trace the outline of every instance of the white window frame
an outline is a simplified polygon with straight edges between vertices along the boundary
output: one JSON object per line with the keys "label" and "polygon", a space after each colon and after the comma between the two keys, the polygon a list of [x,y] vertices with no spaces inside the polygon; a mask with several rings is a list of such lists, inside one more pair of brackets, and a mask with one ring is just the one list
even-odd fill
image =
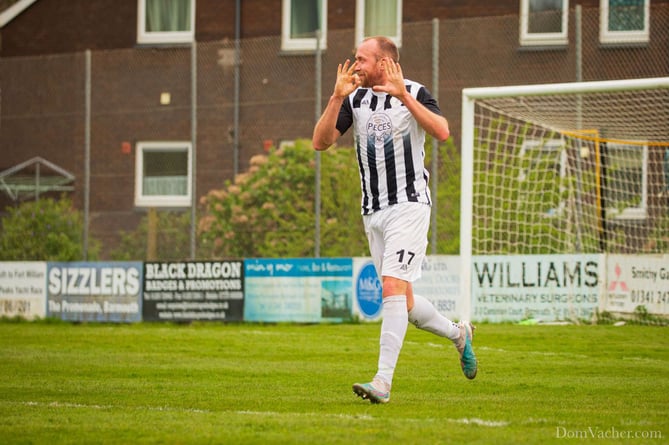
{"label": "white window frame", "polygon": [[[559,155],[559,177],[561,182],[560,189],[561,196],[564,192],[564,187],[562,183],[566,176],[567,172],[567,167],[568,161],[566,144],[564,140],[559,138],[551,139],[525,139],[522,143],[519,154],[521,160],[531,152],[539,150],[541,153],[556,152],[556,159]],[[563,216],[566,206],[565,200],[561,200],[556,208],[547,210],[544,216],[549,217]],[[523,182],[526,180],[527,170],[521,168],[519,171],[518,181]]]}
{"label": "white window frame", "polygon": [[[640,142],[634,145],[642,150],[642,154],[641,188],[641,201],[638,207],[628,207],[621,210],[617,208],[608,206],[608,198],[605,204],[607,204],[606,213],[607,218],[620,219],[646,219],[648,214],[647,208],[648,204],[648,145]],[[620,147],[626,147],[631,144],[624,144],[611,142],[607,142],[607,152],[610,153],[611,148]],[[607,166],[607,175],[610,174],[608,170],[611,166]]]}
{"label": "white window frame", "polygon": [[[355,44],[356,48],[365,38],[370,36],[365,35],[365,12],[366,0],[356,0],[356,12],[355,35],[356,42]],[[396,5],[397,9],[396,14],[397,19],[396,26],[396,31],[394,35],[387,35],[386,37],[390,38],[394,42],[399,49],[402,45],[402,0],[396,0]]]}
{"label": "white window frame", "polygon": [[520,42],[521,46],[560,46],[568,44],[568,28],[569,4],[569,0],[562,0],[562,11],[561,32],[551,33],[529,33],[529,10],[530,0],[521,0],[520,27]]}
{"label": "white window frame", "polygon": [[644,26],[642,30],[616,31],[609,30],[609,0],[600,0],[600,42],[604,44],[637,43],[647,43],[649,40],[650,16],[650,0],[644,0]]}
{"label": "white window frame", "polygon": [[195,10],[196,0],[190,0],[191,5],[190,24],[190,31],[160,32],[148,32],[145,27],[146,19],[146,0],[137,0],[138,4],[137,39],[139,44],[161,44],[184,43],[192,43],[195,38]]}
{"label": "white window frame", "polygon": [[[190,141],[145,141],[136,143],[135,176],[135,206],[140,207],[191,207],[192,203],[192,145]],[[146,195],[143,193],[144,165],[144,153],[148,151],[186,151],[188,160],[187,171],[187,193],[184,195]]]}
{"label": "white window frame", "polygon": [[[282,34],[281,47],[282,51],[315,51],[317,48],[317,40],[315,37],[305,38],[291,38],[291,12],[292,0],[282,0]],[[327,49],[327,29],[328,19],[327,8],[328,10],[327,0],[322,0],[322,15],[321,20],[322,28],[320,31],[321,35],[320,42],[320,49],[324,50]]]}

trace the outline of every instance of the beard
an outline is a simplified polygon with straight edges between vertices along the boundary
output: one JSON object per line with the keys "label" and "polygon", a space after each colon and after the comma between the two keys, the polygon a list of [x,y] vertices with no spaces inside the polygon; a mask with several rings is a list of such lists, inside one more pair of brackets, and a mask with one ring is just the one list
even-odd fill
{"label": "beard", "polygon": [[377,83],[374,78],[365,73],[357,73],[360,79],[361,83],[360,82],[360,87],[365,88],[371,88]]}

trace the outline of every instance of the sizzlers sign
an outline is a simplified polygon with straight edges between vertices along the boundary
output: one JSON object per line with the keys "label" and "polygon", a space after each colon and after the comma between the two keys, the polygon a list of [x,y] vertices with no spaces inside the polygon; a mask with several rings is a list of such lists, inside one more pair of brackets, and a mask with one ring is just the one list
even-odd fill
{"label": "sizzlers sign", "polygon": [[599,255],[520,255],[516,256],[480,256],[474,257],[472,273],[472,314],[475,319],[494,321],[515,321],[532,318],[542,321],[589,319],[599,305],[599,289],[601,285],[600,259]]}
{"label": "sizzlers sign", "polygon": [[71,321],[107,321],[118,322],[141,321],[141,295],[142,267],[140,262],[112,262],[106,263],[89,262],[73,263],[47,263],[47,315]]}
{"label": "sizzlers sign", "polygon": [[147,321],[182,321],[215,320],[240,321],[243,317],[243,261],[210,261],[205,262],[144,262],[144,285],[143,318]]}

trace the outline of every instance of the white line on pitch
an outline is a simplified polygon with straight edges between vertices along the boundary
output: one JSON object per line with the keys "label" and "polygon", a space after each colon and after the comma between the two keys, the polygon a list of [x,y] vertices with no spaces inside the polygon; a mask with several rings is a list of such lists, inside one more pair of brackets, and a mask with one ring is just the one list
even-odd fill
{"label": "white line on pitch", "polygon": [[[39,402],[29,401],[27,402],[0,402],[0,404],[17,404],[27,406],[61,408],[106,410],[113,409],[127,410],[128,409],[154,411],[199,413],[214,414],[220,411],[189,408],[181,408],[162,406],[139,406],[131,407],[129,406],[86,404],[63,402]],[[232,411],[227,411],[223,410],[222,412],[231,412],[241,415],[263,416],[286,417],[317,417],[321,418],[325,416],[350,420],[375,420],[375,417],[370,415],[325,413],[320,412],[316,413],[302,413],[286,412],[264,411],[250,411],[246,410]],[[503,427],[508,426],[511,422],[486,420],[478,418],[441,418],[437,419],[402,419],[406,421],[426,422],[424,421],[447,422],[461,424],[468,424],[489,427]]]}

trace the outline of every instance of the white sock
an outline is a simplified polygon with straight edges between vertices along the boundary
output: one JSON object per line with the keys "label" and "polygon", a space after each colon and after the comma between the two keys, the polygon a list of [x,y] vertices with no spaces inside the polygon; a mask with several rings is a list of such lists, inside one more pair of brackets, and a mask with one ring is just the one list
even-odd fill
{"label": "white sock", "polygon": [[396,295],[382,298],[382,321],[380,339],[380,349],[377,374],[374,378],[375,381],[382,381],[386,386],[385,390],[389,390],[391,385],[395,368],[408,326],[408,318],[405,295]]}
{"label": "white sock", "polygon": [[422,296],[414,294],[414,306],[408,314],[408,320],[417,327],[421,329],[449,339],[455,341],[460,337],[460,331],[458,325],[439,313],[431,302]]}

